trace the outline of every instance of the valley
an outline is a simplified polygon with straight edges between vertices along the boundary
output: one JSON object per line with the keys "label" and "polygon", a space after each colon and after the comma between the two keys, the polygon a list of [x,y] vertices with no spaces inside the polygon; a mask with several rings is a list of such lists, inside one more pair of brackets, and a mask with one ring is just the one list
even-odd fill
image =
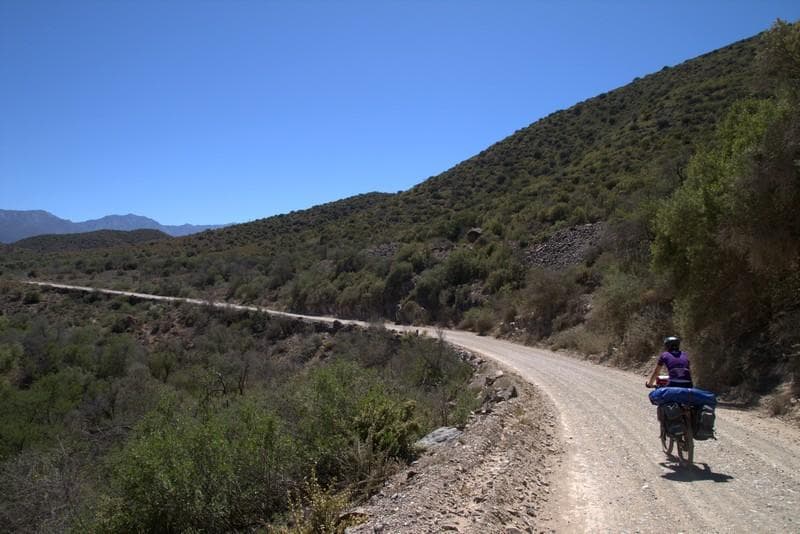
{"label": "valley", "polygon": [[[656,531],[668,522],[681,531],[727,532],[742,529],[754,531],[794,531],[798,526],[797,508],[800,494],[800,429],[778,421],[764,419],[760,413],[722,404],[717,410],[717,440],[696,443],[695,468],[685,468],[663,454],[658,439],[658,423],[644,387],[645,376],[579,360],[563,354],[462,331],[386,324],[384,328],[436,337],[491,361],[516,379],[521,395],[497,406],[490,415],[472,417],[463,436],[434,450],[431,456],[398,473],[379,494],[353,512],[367,523],[351,532],[372,532],[377,524],[393,532],[484,531],[499,532],[512,525],[537,531]],[[146,300],[182,302],[193,305],[262,312],[305,321],[369,327],[369,323],[295,314],[221,302],[210,302],[37,282],[42,287],[89,293],[106,293]]]}

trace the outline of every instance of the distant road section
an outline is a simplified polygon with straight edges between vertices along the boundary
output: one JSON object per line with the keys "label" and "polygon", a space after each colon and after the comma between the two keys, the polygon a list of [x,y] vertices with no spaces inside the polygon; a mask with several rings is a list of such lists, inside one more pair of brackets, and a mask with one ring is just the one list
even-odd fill
{"label": "distant road section", "polygon": [[224,309],[259,312],[307,321],[314,322],[332,323],[337,321],[342,323],[351,324],[363,327],[368,327],[370,323],[362,321],[337,319],[333,317],[303,315],[269,309],[264,307],[241,305],[231,303],[198,299],[157,295],[125,291],[69,285],[45,282],[29,281],[23,283],[44,287],[74,291],[91,292],[114,295],[133,297],[145,300],[165,301],[207,306]]}
{"label": "distant road section", "polygon": [[[552,514],[558,518],[553,528],[561,532],[800,532],[800,430],[776,420],[766,419],[752,412],[720,407],[717,411],[717,441],[697,442],[695,452],[696,468],[681,467],[661,452],[654,407],[649,404],[643,376],[586,362],[556,353],[462,331],[412,327],[386,324],[386,328],[401,331],[422,331],[435,336],[440,331],[448,342],[497,361],[537,386],[551,398],[558,412],[566,457],[561,473],[556,473]],[[259,307],[41,282],[27,282],[39,286],[135,297],[144,299],[205,305],[226,309],[263,312],[307,321],[344,323],[367,327],[370,323],[281,312]]]}

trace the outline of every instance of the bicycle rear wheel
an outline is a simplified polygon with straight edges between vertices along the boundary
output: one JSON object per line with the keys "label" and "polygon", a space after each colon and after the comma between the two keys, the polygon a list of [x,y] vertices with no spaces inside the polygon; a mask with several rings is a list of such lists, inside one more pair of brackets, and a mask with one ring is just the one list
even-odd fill
{"label": "bicycle rear wheel", "polygon": [[678,439],[678,453],[679,459],[683,462],[691,465],[693,464],[694,444],[692,429],[691,425],[686,425],[685,434]]}
{"label": "bicycle rear wheel", "polygon": [[666,431],[662,425],[662,429],[660,437],[663,450],[667,456],[672,456],[673,451],[674,447],[675,441],[673,437],[667,435]]}
{"label": "bicycle rear wheel", "polygon": [[685,437],[686,457],[686,461],[691,465],[693,464],[694,448],[693,430],[691,425],[687,429]]}
{"label": "bicycle rear wheel", "polygon": [[673,452],[675,441],[671,436],[668,436],[664,422],[659,417],[660,425],[660,437],[662,448],[666,455],[671,457]]}

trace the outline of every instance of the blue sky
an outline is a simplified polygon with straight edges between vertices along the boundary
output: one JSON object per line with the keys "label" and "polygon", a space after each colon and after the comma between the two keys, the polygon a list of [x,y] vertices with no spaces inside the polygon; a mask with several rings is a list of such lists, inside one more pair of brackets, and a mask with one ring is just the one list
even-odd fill
{"label": "blue sky", "polygon": [[0,209],[44,209],[74,221],[130,212],[154,218],[165,224],[242,222],[371,191],[401,191],[441,172],[543,116],[657,70],[765,30],[777,18],[800,19],[800,1],[557,2],[553,1],[282,1],[68,1],[0,0]]}

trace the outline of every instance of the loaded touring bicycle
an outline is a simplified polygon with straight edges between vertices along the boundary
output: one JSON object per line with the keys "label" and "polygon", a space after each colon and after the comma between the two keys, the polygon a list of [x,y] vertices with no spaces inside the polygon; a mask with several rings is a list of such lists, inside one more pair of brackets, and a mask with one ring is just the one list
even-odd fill
{"label": "loaded touring bicycle", "polygon": [[676,445],[679,462],[691,465],[694,460],[694,442],[712,439],[716,439],[714,433],[716,398],[714,393],[697,388],[667,387],[668,377],[659,376],[654,390],[649,394],[650,402],[657,406],[658,419],[660,423],[660,437],[664,451],[667,455],[672,456]]}

